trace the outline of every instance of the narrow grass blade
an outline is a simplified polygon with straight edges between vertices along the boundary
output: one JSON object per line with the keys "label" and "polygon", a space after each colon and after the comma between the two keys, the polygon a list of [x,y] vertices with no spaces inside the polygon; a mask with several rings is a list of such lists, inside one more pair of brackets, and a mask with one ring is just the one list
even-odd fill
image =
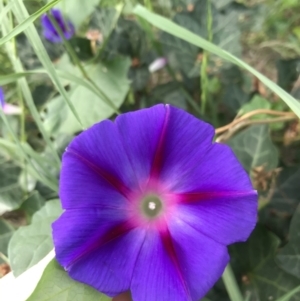
{"label": "narrow grass blade", "polygon": [[184,40],[216,55],[240,67],[245,69],[251,73],[255,76],[271,90],[279,96],[294,112],[300,118],[300,102],[298,101],[288,93],[281,88],[275,83],[259,72],[252,67],[233,55],[208,41],[171,21],[163,17],[149,11],[141,5],[137,5],[133,11],[136,15],[146,20],[153,25],[158,28],[166,32]]}
{"label": "narrow grass blade", "polygon": [[[24,96],[27,105],[29,109],[38,128],[50,149],[52,150],[54,157],[56,166],[60,169],[60,159],[56,151],[50,138],[44,128],[38,111],[36,107],[28,84],[26,78],[21,78],[18,83]],[[14,69],[18,73],[22,73],[24,70],[19,58],[16,57],[16,53],[14,48],[14,44],[10,42],[5,44],[7,53],[10,59]],[[10,26],[8,20],[3,19],[1,25],[2,31],[5,35],[7,33]],[[1,1],[0,3],[0,11],[3,7]]]}
{"label": "narrow grass blade", "polygon": [[231,301],[243,301],[243,297],[241,293],[239,288],[232,270],[230,264],[228,264],[222,276],[223,281],[229,296]]}
{"label": "narrow grass blade", "polygon": [[[68,94],[61,83],[53,65],[42,42],[38,33],[33,23],[32,23],[26,28],[25,33],[41,63],[47,71],[49,76],[53,82],[55,86],[59,92],[63,97],[67,103],[70,108],[71,112],[72,112],[82,128],[83,128],[80,118],[77,112],[70,99]],[[29,18],[28,12],[22,0],[18,0],[13,8],[14,15],[20,24]]]}
{"label": "narrow grass blade", "polygon": [[[0,40],[0,46],[19,34],[29,27],[30,25],[44,13],[61,1],[62,0],[53,0],[42,8],[30,16],[18,25],[12,30],[2,38]],[[0,14],[0,19],[1,21],[3,17],[7,12],[4,11],[6,10],[10,11],[9,10],[17,3],[15,2],[10,2],[4,9]]]}
{"label": "narrow grass blade", "polygon": [[9,3],[5,6],[3,10],[0,11],[0,23],[2,20],[11,9],[14,4],[14,2],[11,2]]}
{"label": "narrow grass blade", "polygon": [[289,292],[287,293],[283,296],[276,300],[277,301],[287,301],[291,300],[291,299],[296,293],[300,292],[300,286],[297,287]]}
{"label": "narrow grass blade", "polygon": [[[18,151],[22,153],[20,154],[27,162],[31,167],[32,174],[35,178],[43,183],[55,191],[58,191],[58,185],[56,180],[52,181],[45,177],[40,174],[33,162],[26,152],[23,146],[18,139],[14,133],[7,119],[2,110],[0,110],[0,116],[4,122],[15,142],[18,148]],[[42,165],[40,169],[43,169]]]}
{"label": "narrow grass blade", "polygon": [[[98,96],[100,98],[104,100],[107,105],[111,106],[117,112],[117,108],[112,103],[107,101],[109,99],[107,95],[102,91],[100,89],[96,89],[94,85],[89,81],[65,71],[59,70],[56,69],[56,72],[59,78],[67,80],[75,84],[86,87],[88,89]],[[36,70],[21,72],[11,74],[3,76],[0,76],[0,86],[2,85],[9,84],[15,82],[21,78],[25,77],[30,75],[39,73],[48,74],[47,70],[43,69],[36,69]]]}

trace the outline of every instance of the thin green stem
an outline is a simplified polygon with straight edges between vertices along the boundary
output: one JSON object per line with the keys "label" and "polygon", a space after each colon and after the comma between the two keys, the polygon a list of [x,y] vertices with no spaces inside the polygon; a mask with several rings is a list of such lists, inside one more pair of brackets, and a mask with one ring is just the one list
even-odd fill
{"label": "thin green stem", "polygon": [[[187,101],[190,105],[197,113],[201,115],[201,112],[199,108],[194,100],[190,95],[186,89],[184,87],[181,82],[180,82],[176,79],[176,75],[174,71],[170,66],[168,63],[166,67],[169,74],[172,78],[173,80],[177,82],[180,90],[184,95],[185,96]],[[149,37],[150,41],[160,56],[163,56],[163,51],[160,44],[157,41],[155,36],[152,31],[150,24],[143,19],[139,17],[138,18],[139,22],[142,26],[146,32]]]}
{"label": "thin green stem", "polygon": [[208,54],[205,50],[203,53],[203,54],[200,72],[200,77],[201,95],[201,114],[204,115],[206,110],[207,96],[207,89],[206,89],[208,82],[206,71],[207,68]]}
{"label": "thin green stem", "polygon": [[[52,189],[57,192],[58,190],[58,185],[55,178],[53,181],[49,179],[44,175],[42,176],[40,172],[35,165],[33,161],[29,156],[15,134],[4,113],[3,110],[0,110],[0,116],[10,133],[15,143],[20,151],[22,157],[32,166],[32,170],[34,174],[34,177],[39,180]],[[49,173],[46,169],[45,174]],[[41,167],[40,165],[41,169],[43,169],[42,165]]]}
{"label": "thin green stem", "polygon": [[[21,110],[20,119],[20,140],[21,142],[25,142],[26,140],[25,127],[25,108],[24,101],[21,88],[19,83],[17,83],[17,93]],[[16,57],[17,57],[18,53],[17,48],[16,39],[14,36],[11,41],[11,45],[13,50],[13,56]],[[9,11],[10,28],[11,27],[12,29],[14,25],[13,22],[13,15],[11,11]],[[27,182],[27,165],[25,157],[23,162],[24,166],[25,178]]]}
{"label": "thin green stem", "polygon": [[[208,84],[207,70],[209,58],[209,54],[208,52],[204,50],[203,52],[203,56],[200,71],[200,75],[201,95],[201,111],[202,115],[204,115],[206,110],[206,105],[208,101],[208,92],[207,88]],[[211,4],[211,0],[207,0],[207,23],[208,41],[212,41],[213,36],[212,29],[212,15]]]}
{"label": "thin green stem", "polygon": [[0,257],[5,263],[9,264],[9,258],[6,256],[1,252],[0,253]]}
{"label": "thin green stem", "polygon": [[231,301],[243,301],[244,299],[241,293],[235,278],[234,274],[230,265],[231,264],[228,264],[222,276],[223,281],[229,296]]}
{"label": "thin green stem", "polygon": [[[41,170],[39,170],[31,158],[26,151],[24,145],[18,138],[14,132],[3,111],[4,110],[0,110],[0,116],[11,135],[15,143],[18,148],[18,155],[21,159],[21,165],[25,165],[25,161],[31,168],[33,176],[55,191],[59,190],[58,189],[57,179],[53,179],[50,174],[50,176],[48,179],[45,175],[41,175]],[[19,82],[20,88],[24,94],[26,101],[28,100],[28,105],[32,110],[33,116],[38,125],[41,125],[38,113],[34,105],[30,91],[26,80],[20,80]],[[16,72],[23,72],[22,65],[17,59],[16,46],[14,41],[12,42],[6,42],[6,50],[9,57]],[[1,29],[4,36],[7,34],[9,27],[12,27],[11,21],[13,19],[8,17],[9,19],[3,18],[1,24]],[[0,0],[0,12],[3,8],[3,1]],[[57,154],[57,162],[58,168],[60,165],[60,160]],[[44,137],[47,142],[50,141],[48,136],[46,134]],[[49,170],[43,170],[43,166],[38,166],[47,174]],[[24,131],[22,135],[25,137]],[[54,148],[54,155],[56,154]],[[50,143],[50,148],[52,145]]]}
{"label": "thin green stem", "polygon": [[136,103],[135,96],[134,92],[132,88],[130,88],[128,95],[128,100],[131,105],[132,105]]}
{"label": "thin green stem", "polygon": [[[57,167],[60,168],[60,159],[56,151],[48,134],[44,129],[39,113],[35,105],[26,79],[20,79],[19,81],[20,89],[21,89],[26,101],[30,111],[43,137],[53,152],[55,161],[54,161]],[[6,46],[6,50],[9,57],[14,68],[15,72],[24,72],[23,67],[17,56],[14,55],[14,51],[13,44],[10,43],[12,42],[7,42],[5,46]],[[3,20],[1,26],[2,24],[2,31],[4,35],[7,33],[7,24],[5,24],[5,20]]]}
{"label": "thin green stem", "polygon": [[[25,114],[24,101],[20,85],[18,83],[17,85],[17,93],[21,110],[22,110],[20,116],[20,138],[21,142],[25,142],[26,139],[25,134]],[[17,57],[17,49],[16,40],[14,36],[11,40],[11,44],[13,52],[12,52],[14,57]],[[13,22],[13,15],[11,11],[9,11],[9,16],[10,26],[12,29],[14,25]]]}
{"label": "thin green stem", "polygon": [[20,85],[17,82],[17,91],[18,95],[19,103],[21,109],[20,120],[20,140],[21,142],[25,142],[26,140],[25,123],[25,106],[23,97]]}

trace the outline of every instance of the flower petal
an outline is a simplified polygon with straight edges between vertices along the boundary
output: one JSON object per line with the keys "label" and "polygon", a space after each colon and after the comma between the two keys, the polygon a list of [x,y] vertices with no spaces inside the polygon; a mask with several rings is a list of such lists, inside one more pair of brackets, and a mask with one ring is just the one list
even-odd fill
{"label": "flower petal", "polygon": [[194,192],[198,193],[203,192],[226,192],[230,191],[249,192],[254,191],[249,177],[244,169],[229,146],[222,144],[214,143],[210,149],[206,148],[206,152],[202,152],[202,158],[199,160],[194,162],[194,168],[190,169],[189,173],[181,176],[176,182],[172,189],[173,192],[181,192],[185,193],[190,192]]}
{"label": "flower petal", "polygon": [[44,29],[48,31],[53,33],[56,32],[54,27],[51,22],[47,14],[43,14],[41,18],[41,23]]}
{"label": "flower petal", "polygon": [[179,205],[175,215],[189,225],[198,231],[210,237],[217,242],[227,245],[237,242],[246,240],[254,228],[257,220],[257,196],[255,192],[249,193],[250,194],[223,195],[207,197],[206,200],[197,201]]}
{"label": "flower petal", "polygon": [[[43,14],[41,18],[41,23],[44,29],[43,33],[45,37],[45,38],[54,43],[60,43],[63,41],[47,14]],[[73,24],[69,21],[65,21],[61,12],[59,9],[51,9],[51,11],[50,11],[52,15],[55,19],[58,25],[62,31],[66,39],[70,39],[74,34],[75,32],[75,28]]]}
{"label": "flower petal", "polygon": [[214,128],[210,125],[200,120],[180,109],[171,106],[167,106],[169,113],[169,117],[165,132],[163,135],[163,142],[158,152],[161,159],[153,163],[159,165],[154,167],[157,171],[159,179],[168,185],[173,186],[175,183],[180,182],[181,178],[183,177],[200,162],[207,151],[212,145],[212,140],[214,136]]}
{"label": "flower petal", "polygon": [[59,193],[63,209],[76,208],[101,207],[108,207],[125,208],[127,205],[127,200],[113,185],[108,182],[96,172],[87,165],[72,154],[67,152],[63,155],[62,167],[60,177],[60,191]]}
{"label": "flower petal", "polygon": [[61,37],[52,31],[47,29],[46,28],[43,32],[43,34],[45,38],[53,43],[61,43],[62,41]]}
{"label": "flower petal", "polygon": [[52,8],[51,11],[50,11],[53,16],[57,21],[58,22],[62,22],[63,20],[63,16],[61,10],[57,8]]}
{"label": "flower petal", "polygon": [[53,234],[57,261],[67,269],[70,276],[74,279],[92,286],[102,292],[110,296],[114,296],[129,289],[133,270],[136,259],[144,239],[144,230],[134,229],[127,226],[126,219],[126,214],[121,210],[86,209],[82,210],[67,210],[53,225]]}
{"label": "flower petal", "polygon": [[176,269],[164,246],[159,233],[149,231],[147,235],[138,257],[133,275],[131,286],[131,291],[133,300],[141,300],[145,301],[162,300],[182,301],[189,300],[179,277]]}
{"label": "flower petal", "polygon": [[156,59],[149,65],[148,69],[150,73],[153,73],[163,68],[167,63],[167,58],[163,57],[160,57]]}
{"label": "flower petal", "polygon": [[206,236],[200,233],[179,219],[174,218],[170,221],[169,226],[170,234],[172,238],[175,252],[182,272],[183,277],[189,290],[192,301],[196,301],[202,299],[222,275],[226,266],[229,261],[229,255],[226,247],[218,243]]}
{"label": "flower petal", "polygon": [[2,87],[0,87],[0,109],[2,109],[5,104],[5,99],[4,92]]}
{"label": "flower petal", "polygon": [[132,191],[137,187],[136,178],[123,146],[115,124],[107,120],[97,124],[82,133],[73,140],[68,147],[63,157],[63,161],[60,184],[60,192],[63,208],[73,208],[85,206],[91,206],[105,204],[115,205],[119,206],[122,198],[129,198]]}
{"label": "flower petal", "polygon": [[[209,236],[216,241],[227,245],[236,242],[246,240],[255,226],[257,219],[257,193],[254,191],[249,177],[229,147],[221,144],[215,143],[211,149],[204,155],[202,160],[186,177],[182,177],[173,188],[174,195],[181,203],[176,214],[187,223],[199,231]],[[176,192],[180,192],[176,197]]]}
{"label": "flower petal", "polygon": [[68,21],[69,22],[66,22],[64,35],[67,40],[71,39],[75,33],[75,28],[72,22]]}
{"label": "flower petal", "polygon": [[7,103],[6,102],[3,106],[3,110],[4,114],[9,115],[19,115],[23,112],[22,111],[21,107]]}
{"label": "flower petal", "polygon": [[171,224],[170,232],[161,234],[153,232],[148,232],[144,243],[138,258],[132,280],[131,289],[133,300],[141,300],[145,301],[160,300],[187,301],[197,301],[203,297],[223,273],[225,267],[229,259],[226,247],[217,243],[180,221]]}
{"label": "flower petal", "polygon": [[123,141],[124,146],[135,171],[136,175],[140,182],[142,184],[148,181],[152,165],[159,141],[165,118],[166,110],[164,105],[157,105],[149,109],[145,109],[130,113],[123,114],[117,117],[115,121]]}

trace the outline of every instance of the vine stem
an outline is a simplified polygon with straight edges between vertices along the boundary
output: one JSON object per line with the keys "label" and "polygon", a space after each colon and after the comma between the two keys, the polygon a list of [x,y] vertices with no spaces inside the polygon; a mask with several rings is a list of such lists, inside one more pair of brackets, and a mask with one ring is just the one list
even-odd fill
{"label": "vine stem", "polygon": [[223,280],[225,286],[231,301],[243,301],[244,299],[241,293],[236,280],[230,264],[228,264],[222,276],[222,280]]}
{"label": "vine stem", "polygon": [[[204,115],[206,110],[206,105],[208,101],[208,92],[207,94],[208,79],[207,70],[209,58],[209,52],[204,50],[203,51],[203,55],[200,70],[200,77],[201,97],[201,114]],[[212,15],[211,4],[211,0],[207,0],[206,2],[207,6],[207,24],[208,41],[212,41],[213,37],[212,28]]]}
{"label": "vine stem", "polygon": [[261,120],[246,120],[239,123],[227,132],[220,136],[216,139],[216,142],[223,142],[227,140],[231,137],[239,130],[244,127],[255,124],[269,124],[273,123],[284,122],[294,120],[299,118],[296,116],[291,115],[289,116],[284,116],[276,118],[273,118]]}
{"label": "vine stem", "polygon": [[[257,109],[259,110],[254,110],[245,114],[242,116],[233,120],[232,122],[225,126],[216,129],[216,134],[220,134],[232,128],[243,121],[244,121],[256,115],[263,114],[267,114],[277,116],[285,117],[289,117],[288,120],[291,118],[292,119],[298,117],[292,112],[284,112],[266,109]],[[269,123],[271,122],[264,122],[264,120],[260,120],[260,123]],[[258,123],[257,120],[255,121],[250,122],[252,123]],[[276,120],[274,117],[274,122],[278,122],[277,118]],[[287,120],[285,119],[283,120],[278,121],[282,121]],[[269,119],[265,119],[267,120],[269,121]]]}
{"label": "vine stem", "polygon": [[5,263],[9,264],[9,258],[6,256],[1,252],[0,253],[0,257]]}

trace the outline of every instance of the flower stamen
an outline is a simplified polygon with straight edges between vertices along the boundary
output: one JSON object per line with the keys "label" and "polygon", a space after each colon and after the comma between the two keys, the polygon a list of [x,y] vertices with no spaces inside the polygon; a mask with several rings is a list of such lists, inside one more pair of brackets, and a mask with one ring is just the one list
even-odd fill
{"label": "flower stamen", "polygon": [[141,205],[141,210],[144,215],[149,218],[153,218],[158,216],[162,211],[163,204],[159,197],[155,195],[148,195],[142,200]]}

